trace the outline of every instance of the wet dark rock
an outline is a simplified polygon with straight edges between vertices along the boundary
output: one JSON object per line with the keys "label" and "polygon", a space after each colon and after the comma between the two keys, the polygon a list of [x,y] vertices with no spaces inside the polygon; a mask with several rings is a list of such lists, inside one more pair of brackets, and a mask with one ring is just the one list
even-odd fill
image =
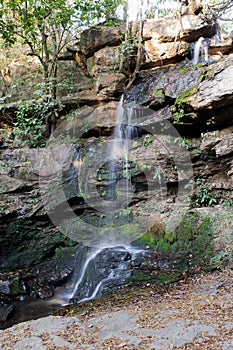
{"label": "wet dark rock", "polygon": [[[233,94],[230,78],[232,74],[232,57],[231,56],[215,64],[212,64],[207,67],[179,66],[173,67],[167,67],[155,70],[151,72],[152,77],[142,74],[139,82],[126,91],[124,102],[126,105],[137,104],[147,106],[152,110],[158,111],[150,117],[141,121],[142,125],[149,124],[152,120],[160,122],[163,117],[162,111],[167,111],[165,114],[165,119],[172,121],[179,132],[183,134],[197,136],[206,129],[213,130],[230,126],[232,125],[232,120],[230,112],[233,102]],[[169,106],[171,114],[168,113]]]}
{"label": "wet dark rock", "polygon": [[[96,293],[95,297],[100,295],[104,286],[111,281],[110,285],[118,285],[124,283],[125,279],[130,276],[129,267],[131,256],[129,252],[124,248],[116,247],[118,248],[107,248],[100,251],[95,257],[96,258],[90,260],[88,267],[85,271],[85,274],[80,282],[77,290],[76,290],[72,299],[72,302],[78,301],[87,298],[89,298]],[[85,253],[85,249],[78,254],[78,259],[84,260],[88,257]],[[77,282],[82,274],[82,270],[80,270],[75,278]]]}
{"label": "wet dark rock", "polygon": [[22,296],[27,294],[25,283],[23,279],[18,273],[14,274],[13,273],[9,274],[4,273],[6,274],[1,274],[0,279],[1,277],[0,284],[0,300],[10,300],[17,297]]}
{"label": "wet dark rock", "polygon": [[4,281],[1,280],[0,283],[0,294],[5,295],[10,295],[10,282],[8,280]]}
{"label": "wet dark rock", "polygon": [[[40,263],[35,265],[32,261],[28,260],[27,255],[22,261],[21,270],[18,272],[4,273],[0,282],[0,300],[7,301],[17,299],[27,299],[32,297],[41,298],[41,299],[51,297],[54,293],[55,287],[64,284],[70,277],[74,271],[75,261],[75,253],[78,248],[60,248],[49,259],[45,257],[41,259]],[[12,270],[11,266],[7,267]],[[6,255],[6,263],[8,257]],[[35,251],[32,251],[35,256]],[[42,240],[41,244],[43,244]]]}
{"label": "wet dark rock", "polygon": [[177,97],[183,92],[195,86],[199,83],[199,76],[203,68],[190,66],[188,65],[173,66],[169,66],[155,69],[156,70],[151,71],[149,76],[144,73],[142,73],[141,77],[138,84],[136,84],[126,91],[124,98],[124,102],[127,104],[133,103],[142,105],[147,106],[155,110],[161,110],[161,108],[167,104],[172,105]]}
{"label": "wet dark rock", "polygon": [[0,323],[4,323],[5,322],[11,317],[14,312],[14,308],[13,305],[9,305],[11,306],[0,306]]}
{"label": "wet dark rock", "polygon": [[233,104],[233,90],[232,86],[230,82],[233,77],[233,56],[228,56],[230,57],[216,65],[209,66],[206,70],[206,77],[202,82],[200,76],[200,84],[198,85],[198,89],[190,91],[190,95],[185,98],[184,103],[192,108],[196,111],[208,110],[215,108],[215,114],[216,110]]}

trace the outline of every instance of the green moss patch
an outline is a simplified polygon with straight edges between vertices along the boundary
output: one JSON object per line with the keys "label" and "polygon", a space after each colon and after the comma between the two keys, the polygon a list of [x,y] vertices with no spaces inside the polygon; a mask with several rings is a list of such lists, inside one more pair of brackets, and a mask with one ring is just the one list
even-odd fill
{"label": "green moss patch", "polygon": [[198,86],[196,85],[195,85],[184,91],[180,94],[178,96],[175,101],[175,105],[179,107],[180,107],[186,104],[190,101],[191,96],[195,94],[198,90]]}
{"label": "green moss patch", "polygon": [[137,243],[140,245],[145,245],[156,251],[159,256],[166,256],[167,259],[174,260],[174,268],[181,270],[186,270],[190,266],[195,267],[208,265],[214,255],[213,228],[213,224],[209,217],[202,218],[197,214],[189,213],[180,223],[174,231],[168,232],[164,229],[155,228],[138,239]]}

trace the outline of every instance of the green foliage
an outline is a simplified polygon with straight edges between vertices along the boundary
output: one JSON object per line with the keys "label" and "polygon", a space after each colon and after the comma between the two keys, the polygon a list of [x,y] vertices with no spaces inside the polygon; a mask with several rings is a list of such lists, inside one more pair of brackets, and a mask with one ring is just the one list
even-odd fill
{"label": "green foliage", "polygon": [[51,109],[57,106],[58,101],[54,100],[50,102],[45,102],[41,99],[35,100],[28,101],[23,101],[19,106],[16,115],[16,121],[14,125],[13,133],[23,140],[27,142],[29,146],[34,147],[41,146],[41,147],[45,146],[44,137],[43,126],[45,123],[46,116]]}
{"label": "green foliage", "polygon": [[208,187],[202,180],[198,179],[197,179],[196,183],[196,187],[194,195],[194,202],[197,207],[210,207],[216,205],[218,201],[217,200],[213,194],[212,195]]}
{"label": "green foliage", "polygon": [[138,243],[143,245],[148,246],[148,247],[153,249],[155,247],[156,243],[156,238],[154,234],[150,232],[148,232],[143,235],[142,235],[138,241]]}
{"label": "green foliage", "polygon": [[40,110],[41,110],[40,106],[30,102],[23,102],[19,107],[17,113],[17,117],[16,115],[17,120],[14,124],[13,134],[19,136],[23,140],[28,142],[30,146],[35,147],[39,145],[41,140],[43,136],[42,130],[42,126],[44,123],[44,119],[40,115]]}
{"label": "green foliage", "polygon": [[180,67],[179,72],[185,72],[190,69],[190,66],[186,66],[181,68]]}
{"label": "green foliage", "polygon": [[118,218],[125,218],[129,217],[132,213],[131,209],[129,208],[125,208],[121,210],[116,214],[115,215],[116,220]]}
{"label": "green foliage", "polygon": [[170,2],[176,3],[175,2],[175,0],[168,1],[166,0],[160,0],[158,1],[154,1],[152,2],[148,1],[149,4],[154,4],[148,8],[146,12],[146,17],[149,18],[154,18],[168,16],[173,16],[177,12],[177,8],[175,6],[171,6]]}
{"label": "green foliage", "polygon": [[49,78],[53,78],[51,93],[54,99],[56,98],[56,84],[58,57],[64,47],[71,39],[71,29],[73,25],[73,20],[74,10],[73,3],[62,0],[43,0],[39,2],[35,0],[19,1],[13,1],[3,0],[0,4],[0,13],[2,13],[0,24],[0,36],[8,47],[18,41],[27,46],[29,50],[29,54],[38,58],[41,64],[44,76],[44,82],[47,83]]}
{"label": "green foliage", "polygon": [[117,21],[117,17],[116,12],[120,5],[124,5],[125,1],[123,0],[76,0],[74,4],[76,21],[80,25],[94,25],[100,22],[106,21],[106,25],[112,25],[114,20],[115,25]]}
{"label": "green foliage", "polygon": [[73,7],[68,3],[62,0],[49,0],[45,1],[43,0],[39,2],[34,0],[22,1],[1,1],[0,12],[5,14],[2,18],[0,29],[0,33],[2,37],[8,45],[12,42],[13,44],[19,37],[25,43],[29,45],[30,49],[37,55],[41,55],[41,51],[46,49],[44,39],[50,48],[51,42],[44,37],[45,33],[51,39],[53,35],[62,34],[58,32],[54,32],[57,28],[57,31],[68,28],[71,24],[71,18],[73,14]]}
{"label": "green foliage", "polygon": [[136,55],[136,47],[138,43],[138,39],[136,36],[128,35],[128,33],[124,33],[124,38],[119,48],[119,51],[120,55],[119,56],[120,58],[125,60],[125,65],[127,66],[128,70],[130,70],[129,63]]}
{"label": "green foliage", "polygon": [[182,147],[189,149],[189,148],[191,145],[191,140],[188,139],[184,137],[179,137],[174,139],[174,143],[177,143]]}
{"label": "green foliage", "polygon": [[151,143],[153,142],[153,135],[147,135],[143,141],[143,146],[146,147]]}
{"label": "green foliage", "polygon": [[209,68],[205,68],[205,69],[202,70],[204,71],[201,71],[199,79],[200,83],[206,80],[208,80],[214,76],[214,73],[212,69],[210,70]]}
{"label": "green foliage", "polygon": [[223,205],[226,209],[227,208],[233,207],[233,198],[226,198],[223,203]]}
{"label": "green foliage", "polygon": [[173,117],[174,123],[179,123],[181,118],[184,117],[185,113],[184,109],[182,108],[178,108],[178,110],[173,113]]}
{"label": "green foliage", "polygon": [[213,255],[214,250],[212,234],[212,227],[213,225],[211,221],[208,217],[204,218],[198,218],[193,216],[185,218],[178,226],[174,233],[169,237],[171,237],[170,241],[169,241],[165,232],[164,236],[159,240],[157,247],[159,251],[171,254],[176,257],[182,258],[181,260],[187,262],[191,260],[195,264],[199,264],[201,265],[207,263]]}
{"label": "green foliage", "polygon": [[217,131],[213,131],[211,132],[203,132],[201,133],[201,137],[203,140],[209,138],[213,137],[217,137],[218,136],[218,132]]}
{"label": "green foliage", "polygon": [[144,272],[139,272],[137,275],[130,278],[129,277],[129,281],[134,282],[148,281],[153,279],[153,276],[142,273]]}
{"label": "green foliage", "polygon": [[165,96],[164,89],[162,88],[158,89],[156,89],[153,91],[153,95],[157,102],[158,103],[163,104],[165,100]]}
{"label": "green foliage", "polygon": [[215,206],[213,205],[217,204],[217,199],[213,196],[211,194],[208,188],[203,188],[197,191],[197,193],[198,197],[196,198],[195,203],[198,206],[203,207]]}

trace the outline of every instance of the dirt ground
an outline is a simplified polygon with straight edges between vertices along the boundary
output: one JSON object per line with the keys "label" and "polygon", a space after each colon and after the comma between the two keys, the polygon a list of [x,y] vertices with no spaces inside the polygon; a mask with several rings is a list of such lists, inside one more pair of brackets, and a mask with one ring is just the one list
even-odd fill
{"label": "dirt ground", "polygon": [[176,349],[197,350],[233,350],[233,270],[196,275],[172,285],[161,287],[148,284],[141,288],[136,288],[130,292],[124,291],[104,299],[100,302],[93,302],[89,308],[79,311],[72,308],[66,311],[66,316],[50,316],[19,324],[0,332],[0,348],[6,350],[10,349],[17,350],[31,349],[35,350],[70,349],[116,349],[141,350],[145,349],[166,350]]}

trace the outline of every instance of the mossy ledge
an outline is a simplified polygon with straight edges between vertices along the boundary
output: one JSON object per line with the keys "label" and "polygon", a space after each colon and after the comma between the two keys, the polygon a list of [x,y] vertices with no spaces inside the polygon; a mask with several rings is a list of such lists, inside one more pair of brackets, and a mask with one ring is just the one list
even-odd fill
{"label": "mossy ledge", "polygon": [[195,85],[186,90],[177,96],[176,100],[175,101],[175,106],[179,107],[178,108],[183,106],[189,103],[190,101],[191,96],[198,92],[198,85]]}

